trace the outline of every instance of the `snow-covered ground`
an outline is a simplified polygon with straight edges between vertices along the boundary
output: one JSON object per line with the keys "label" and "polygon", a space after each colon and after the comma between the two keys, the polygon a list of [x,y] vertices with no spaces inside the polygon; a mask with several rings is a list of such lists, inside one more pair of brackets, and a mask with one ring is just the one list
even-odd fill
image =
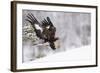
{"label": "snow-covered ground", "polygon": [[73,49],[69,50],[65,52],[60,52],[55,54],[49,55],[45,57],[41,58],[31,61],[30,61],[23,63],[23,65],[19,67],[24,68],[32,68],[30,67],[35,68],[39,68],[43,67],[41,68],[45,67],[43,68],[48,67],[52,67],[67,66],[73,66],[84,65],[88,65],[95,64],[95,56],[94,49],[93,49],[89,46],[85,46],[85,47]]}

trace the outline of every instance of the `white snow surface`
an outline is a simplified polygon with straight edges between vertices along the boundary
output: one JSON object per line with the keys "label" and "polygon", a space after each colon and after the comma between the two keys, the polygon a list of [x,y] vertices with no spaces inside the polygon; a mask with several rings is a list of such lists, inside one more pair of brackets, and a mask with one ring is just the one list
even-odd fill
{"label": "white snow surface", "polygon": [[37,68],[41,68],[42,67],[43,68],[48,67],[52,67],[67,66],[73,66],[88,65],[95,64],[95,54],[93,48],[92,50],[90,46],[86,46],[84,47],[80,48],[82,49],[79,48],[68,50],[64,52],[54,53],[56,54],[51,54],[42,58],[37,59],[32,61],[28,61],[22,64],[24,65],[19,67],[23,68],[31,68],[29,67]]}

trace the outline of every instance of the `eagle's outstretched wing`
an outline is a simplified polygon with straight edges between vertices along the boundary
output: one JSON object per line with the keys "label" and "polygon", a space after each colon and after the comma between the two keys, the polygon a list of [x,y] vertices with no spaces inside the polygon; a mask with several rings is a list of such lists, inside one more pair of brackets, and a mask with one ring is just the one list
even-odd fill
{"label": "eagle's outstretched wing", "polygon": [[[36,32],[36,36],[41,39],[44,39],[42,33],[41,29],[42,31],[42,26],[41,25],[37,20],[32,13],[31,13],[27,15],[27,17],[26,21],[30,22],[32,26],[33,27],[35,32]],[[39,30],[39,28],[40,28],[40,29]]]}

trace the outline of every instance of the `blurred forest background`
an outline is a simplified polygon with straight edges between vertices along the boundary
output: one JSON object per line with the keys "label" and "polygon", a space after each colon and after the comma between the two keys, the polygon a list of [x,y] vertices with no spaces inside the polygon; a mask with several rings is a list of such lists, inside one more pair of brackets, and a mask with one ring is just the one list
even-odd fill
{"label": "blurred forest background", "polygon": [[[23,41],[22,39],[23,43],[22,45],[23,47],[23,62],[32,61],[38,58],[41,58],[50,54],[53,54],[58,52],[65,51],[72,49],[72,48],[75,49],[75,48],[84,46],[92,44],[91,43],[91,15],[90,13],[86,13],[70,12],[63,12],[47,11],[43,11],[27,10],[23,10],[23,24],[22,28],[23,32],[22,33]],[[34,45],[33,43],[39,43],[40,41],[36,35],[35,34],[34,30],[31,25],[31,24],[24,19],[28,18],[26,17],[28,13],[30,13],[34,14],[34,15],[40,23],[44,18],[49,17],[50,17],[51,20],[53,24],[56,28],[56,36],[60,38],[59,39],[60,43],[59,42],[60,47],[55,50],[53,50],[48,46],[43,45],[41,46]]]}

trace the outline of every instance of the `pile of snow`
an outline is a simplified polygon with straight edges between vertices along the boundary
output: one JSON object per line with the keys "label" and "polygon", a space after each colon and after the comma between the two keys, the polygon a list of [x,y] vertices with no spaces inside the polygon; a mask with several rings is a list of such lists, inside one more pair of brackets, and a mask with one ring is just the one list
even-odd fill
{"label": "pile of snow", "polygon": [[95,54],[93,48],[92,50],[90,46],[85,46],[85,47],[74,49],[69,50],[64,52],[54,53],[56,54],[51,54],[45,57],[37,59],[36,60],[30,61],[23,63],[23,66],[21,68],[25,69],[26,68],[40,68],[43,67],[41,68],[45,67],[43,68],[48,67],[53,67],[68,66],[76,66],[80,65],[78,66],[83,65],[88,65],[95,64]]}

